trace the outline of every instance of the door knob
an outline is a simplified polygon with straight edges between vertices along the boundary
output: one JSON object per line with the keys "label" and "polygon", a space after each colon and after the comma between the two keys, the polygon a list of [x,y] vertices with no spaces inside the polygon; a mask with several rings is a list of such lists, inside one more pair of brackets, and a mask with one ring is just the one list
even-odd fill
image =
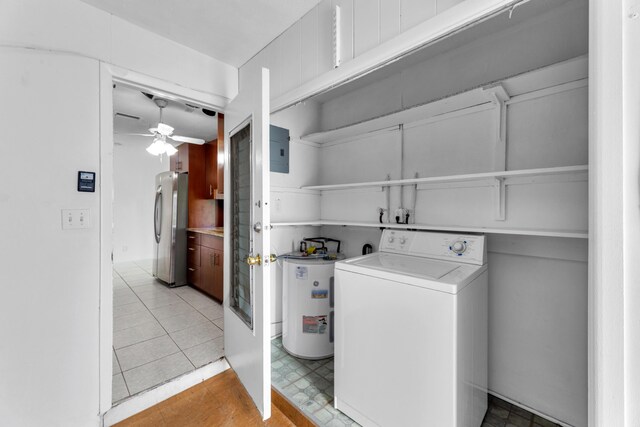
{"label": "door knob", "polygon": [[269,257],[269,261],[271,262],[275,262],[277,259],[278,258],[276,254],[270,254]]}
{"label": "door knob", "polygon": [[246,261],[248,265],[252,266],[257,265],[261,265],[261,259],[260,254],[255,255],[257,256],[247,256]]}

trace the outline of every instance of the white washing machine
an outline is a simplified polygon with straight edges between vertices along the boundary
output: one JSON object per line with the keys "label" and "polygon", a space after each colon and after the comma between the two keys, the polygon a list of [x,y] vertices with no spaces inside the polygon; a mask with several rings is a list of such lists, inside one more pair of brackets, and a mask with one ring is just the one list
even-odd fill
{"label": "white washing machine", "polygon": [[298,252],[282,256],[283,260],[283,327],[282,340],[283,346],[287,352],[294,356],[307,359],[320,359],[334,356],[334,330],[333,326],[334,306],[334,266],[337,260],[345,258],[340,254],[324,254],[303,256]]}
{"label": "white washing machine", "polygon": [[335,263],[336,304],[335,309],[335,407],[364,426],[410,426],[480,427],[487,408],[487,381],[488,287],[485,236],[451,234],[387,229],[383,231],[379,252]]}

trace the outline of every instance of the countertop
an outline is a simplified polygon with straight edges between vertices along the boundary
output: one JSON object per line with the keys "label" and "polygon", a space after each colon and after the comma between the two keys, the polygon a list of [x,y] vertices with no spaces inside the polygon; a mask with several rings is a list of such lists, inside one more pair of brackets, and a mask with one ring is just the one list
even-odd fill
{"label": "countertop", "polygon": [[187,231],[216,236],[217,237],[224,237],[224,228],[222,227],[214,227],[210,228],[187,228]]}

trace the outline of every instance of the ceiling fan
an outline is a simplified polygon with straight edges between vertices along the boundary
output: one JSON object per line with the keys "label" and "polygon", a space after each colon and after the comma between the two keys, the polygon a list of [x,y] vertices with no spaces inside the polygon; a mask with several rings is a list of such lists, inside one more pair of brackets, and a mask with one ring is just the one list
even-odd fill
{"label": "ceiling fan", "polygon": [[203,139],[187,137],[173,134],[174,128],[162,122],[162,117],[163,109],[168,105],[168,101],[162,98],[154,97],[153,101],[158,107],[160,111],[158,126],[149,129],[149,134],[131,134],[129,135],[148,136],[153,136],[154,140],[146,149],[151,155],[160,155],[166,153],[169,157],[178,151],[171,143],[167,142],[167,138],[177,142],[182,142],[201,145],[205,143]]}

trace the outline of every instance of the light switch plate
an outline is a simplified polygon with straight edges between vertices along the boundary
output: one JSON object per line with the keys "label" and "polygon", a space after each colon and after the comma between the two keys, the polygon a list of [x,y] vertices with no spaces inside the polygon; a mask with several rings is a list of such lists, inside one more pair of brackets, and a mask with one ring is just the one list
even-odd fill
{"label": "light switch plate", "polygon": [[61,217],[62,221],[62,230],[73,229],[83,229],[90,228],[91,226],[90,209],[62,209],[62,213]]}

